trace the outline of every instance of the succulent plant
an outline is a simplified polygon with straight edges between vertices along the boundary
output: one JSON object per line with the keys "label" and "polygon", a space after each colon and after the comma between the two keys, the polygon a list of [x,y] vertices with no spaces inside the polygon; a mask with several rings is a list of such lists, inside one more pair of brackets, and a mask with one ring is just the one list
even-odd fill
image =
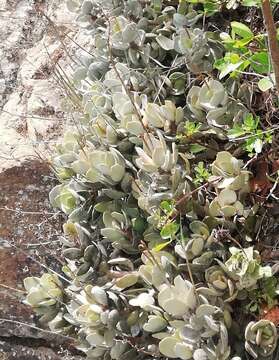
{"label": "succulent plant", "polygon": [[177,125],[183,121],[184,115],[183,109],[180,107],[176,108],[175,104],[173,102],[166,100],[165,105],[160,106],[156,104],[152,103],[148,103],[145,109],[143,119],[143,123],[149,126],[157,128],[163,128],[167,132],[171,131],[174,127],[176,130]]}
{"label": "succulent plant", "polygon": [[195,86],[191,88],[187,96],[187,103],[190,109],[194,115],[198,117],[199,120],[203,120],[206,116],[207,121],[209,122],[213,120],[214,124],[218,126],[218,119],[224,119],[226,111],[227,111],[228,95],[222,83],[216,80],[210,79],[204,83],[201,87]]}
{"label": "succulent plant", "polygon": [[222,296],[226,302],[230,302],[234,300],[237,296],[238,294],[238,290],[236,286],[235,281],[230,278],[227,273],[223,270],[221,266],[216,265],[208,268],[205,272],[205,276],[206,284],[207,284],[209,288],[214,289],[216,292],[216,296]]}
{"label": "succulent plant", "polygon": [[115,248],[124,250],[125,252],[129,252],[133,253],[138,251],[135,245],[134,247],[131,238],[133,235],[131,231],[131,222],[125,213],[113,212],[109,213],[107,211],[103,213],[103,221],[105,227],[101,230],[101,234],[107,239],[112,242],[112,244]]}
{"label": "succulent plant", "polygon": [[103,114],[93,119],[92,124],[93,131],[96,137],[96,141],[98,138],[99,142],[101,139],[106,143],[110,145],[113,145],[117,143],[118,135],[116,128],[117,130],[117,125],[115,121],[112,118],[105,114]]}
{"label": "succulent plant", "polygon": [[210,202],[209,209],[209,214],[213,217],[224,217],[226,218],[237,215],[242,215],[244,210],[243,206],[241,202],[237,200],[237,195],[235,191],[228,189],[223,189],[211,203]]}
{"label": "succulent plant", "polygon": [[[64,281],[52,274],[26,279],[27,302],[48,325],[51,331],[72,336],[89,360],[148,360],[152,359],[239,360],[239,347],[235,340],[236,329],[250,322],[250,300],[262,291],[263,284],[272,273],[253,246],[263,211],[257,204],[250,209],[258,199],[247,196],[251,174],[242,160],[233,156],[246,158],[237,138],[230,145],[229,128],[236,128],[247,110],[242,100],[253,78],[244,84],[233,76],[225,82],[217,81],[211,65],[223,56],[223,48],[219,42],[219,31],[203,31],[214,26],[207,24],[213,2],[198,4],[184,0],[176,1],[146,0],[68,0],[68,6],[75,14],[79,29],[76,40],[86,39],[85,47],[77,49],[72,77],[65,80],[75,127],[70,127],[53,155],[51,162],[59,182],[49,194],[52,206],[64,213],[65,222],[59,250],[64,260],[62,269]],[[265,319],[248,324],[246,332],[246,349],[253,356],[267,356],[275,350],[277,336],[274,326]],[[256,304],[262,307],[262,299],[269,301],[269,288]],[[232,313],[238,305],[239,318]],[[238,247],[227,247],[232,240]],[[252,242],[250,247],[244,247],[247,240]]]}
{"label": "succulent plant", "polygon": [[[246,112],[245,106],[240,105],[236,100],[230,99],[226,90],[222,83],[217,80],[210,79],[205,81],[201,87],[197,86],[193,86],[188,93],[187,98],[187,103],[188,107],[196,119],[203,122],[207,121],[208,125],[214,129],[228,129],[233,122],[234,118],[238,118],[240,114],[244,115]],[[219,134],[218,130],[216,134]]]}
{"label": "succulent plant", "polygon": [[157,133],[158,139],[154,136],[150,134],[144,134],[143,149],[139,147],[136,147],[136,151],[139,156],[135,161],[137,166],[144,171],[150,173],[158,171],[160,169],[166,172],[174,168],[177,162],[178,157],[178,153],[176,148],[175,143],[172,143],[172,151],[167,147],[166,142],[162,134],[158,131]]}
{"label": "succulent plant", "polygon": [[251,247],[240,249],[233,247],[229,249],[231,256],[225,263],[222,267],[229,275],[233,279],[238,282],[236,285],[238,289],[250,289],[254,287],[259,279],[266,277],[270,277],[272,274],[270,266],[262,266],[260,260],[259,253]]}
{"label": "succulent plant", "polygon": [[130,22],[123,16],[118,17],[114,18],[111,24],[111,40],[112,48],[118,50],[128,50],[133,43],[136,47],[140,47],[144,44],[145,38],[145,33],[142,29],[138,29],[136,23]]}
{"label": "succulent plant", "polygon": [[221,177],[222,179],[217,186],[219,188],[224,188],[236,191],[241,190],[242,192],[250,190],[248,185],[250,174],[249,172],[243,169],[243,165],[242,161],[235,158],[227,151],[217,152],[216,160],[212,164],[212,174],[217,177]]}
{"label": "succulent plant", "polygon": [[116,116],[120,121],[120,127],[126,130],[133,135],[137,136],[143,134],[144,130],[143,125],[135,108],[128,95],[120,93],[115,93],[112,98],[113,102],[113,108]]}
{"label": "succulent plant", "polygon": [[[205,303],[198,306],[197,307],[193,315],[188,319],[186,323],[172,321],[174,327],[172,335],[165,333],[163,338],[160,342],[159,345],[160,352],[168,358],[189,359],[196,359],[203,358],[213,360],[217,358],[224,360],[229,358],[230,354],[230,349],[228,345],[228,335],[227,330],[223,322],[217,319],[222,315],[222,311],[217,307]],[[213,336],[215,339],[216,343],[212,342]]]}
{"label": "succulent plant", "polygon": [[209,230],[206,224],[205,224],[200,221],[194,221],[188,226],[192,232],[190,239],[184,244],[176,244],[175,249],[179,256],[185,259],[192,260],[202,254],[206,246],[210,244],[211,238]]}
{"label": "succulent plant", "polygon": [[141,258],[143,263],[144,264],[140,266],[138,271],[140,276],[146,283],[155,287],[159,289],[161,285],[167,282],[170,277],[168,272],[171,272],[173,265],[176,266],[176,261],[174,257],[170,253],[162,251],[154,252],[156,251],[147,251],[142,254]]}
{"label": "succulent plant", "polygon": [[189,30],[181,29],[178,35],[174,41],[174,48],[178,53],[183,55],[186,65],[190,71],[194,73],[203,72],[209,72],[212,68],[215,59],[222,54],[222,49],[220,45],[218,46],[216,41],[213,46],[213,40],[210,44],[210,39],[209,34],[198,28],[194,28]]}
{"label": "succulent plant", "polygon": [[248,324],[245,331],[245,349],[251,354],[253,358],[257,359],[259,355],[260,356],[266,357],[272,354],[276,347],[278,338],[276,326],[271,321],[262,319],[257,322],[253,321]]}
{"label": "succulent plant", "polygon": [[44,273],[41,278],[35,277],[28,277],[24,279],[24,286],[27,292],[25,303],[33,307],[37,313],[37,314],[41,316],[41,322],[47,322],[53,320],[57,314],[63,300],[64,293],[63,290],[63,286],[61,282],[56,275],[52,274]]}
{"label": "succulent plant", "polygon": [[177,276],[174,280],[174,285],[163,284],[160,289],[158,296],[158,302],[161,307],[169,314],[176,317],[181,317],[185,314],[187,314],[190,310],[195,308],[196,304],[196,298],[193,285],[188,281],[183,280],[181,276]]}

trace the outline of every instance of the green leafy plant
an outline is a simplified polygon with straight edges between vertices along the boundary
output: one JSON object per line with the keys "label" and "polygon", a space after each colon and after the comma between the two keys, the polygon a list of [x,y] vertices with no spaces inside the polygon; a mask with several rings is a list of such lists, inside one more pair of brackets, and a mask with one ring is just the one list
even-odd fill
{"label": "green leafy plant", "polygon": [[204,163],[205,162],[199,162],[197,166],[194,168],[195,172],[195,178],[194,180],[195,184],[199,184],[199,185],[205,182],[209,179],[210,175],[209,171],[205,168]]}
{"label": "green leafy plant", "polygon": [[264,144],[268,144],[272,142],[272,132],[266,132],[259,128],[260,124],[260,118],[256,116],[255,118],[252,114],[248,114],[243,120],[243,123],[234,125],[234,127],[228,131],[229,138],[237,140],[244,138],[244,143],[243,148],[248,152],[249,156],[253,156],[253,155],[261,153],[263,148]]}
{"label": "green leafy plant", "polygon": [[219,80],[229,75],[232,77],[237,77],[246,70],[250,70],[256,74],[268,74],[271,70],[270,58],[265,44],[265,36],[260,34],[255,36],[248,26],[239,22],[233,21],[231,24],[231,34],[225,33],[221,33],[220,36],[227,52],[223,58],[216,61],[214,66],[220,71],[219,76]]}

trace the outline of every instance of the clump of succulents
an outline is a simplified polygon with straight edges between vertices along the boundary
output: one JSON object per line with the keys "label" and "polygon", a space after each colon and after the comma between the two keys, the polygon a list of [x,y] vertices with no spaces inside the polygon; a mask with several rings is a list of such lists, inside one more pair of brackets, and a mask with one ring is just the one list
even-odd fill
{"label": "clump of succulents", "polygon": [[[88,360],[142,360],[161,359],[204,360],[238,360],[239,348],[255,357],[272,355],[277,343],[276,327],[269,321],[261,319],[255,323],[247,311],[251,292],[260,288],[261,281],[272,276],[271,266],[263,263],[252,242],[257,233],[246,234],[248,221],[252,221],[256,211],[249,196],[251,175],[233,144],[227,144],[227,130],[247,111],[239,99],[234,99],[227,83],[216,80],[212,68],[214,61],[222,56],[223,49],[218,40],[219,34],[202,30],[206,18],[196,6],[187,1],[133,0],[67,0],[68,7],[75,12],[82,36],[88,36],[88,48],[77,52],[78,63],[72,77],[74,96],[73,113],[79,126],[68,130],[50,161],[60,182],[50,193],[50,200],[54,208],[61,210],[66,217],[61,238],[61,252],[65,263],[60,272],[25,279],[26,300],[53,332],[72,335],[77,340],[78,348],[86,354]],[[234,343],[236,329],[241,329],[244,340],[240,347]],[[186,142],[179,141],[187,126]]]}
{"label": "clump of succulents", "polygon": [[241,112],[242,116],[246,113],[245,106],[239,103],[234,99],[230,99],[227,91],[224,86],[220,81],[212,79],[207,79],[202,86],[193,86],[188,93],[187,98],[187,104],[189,109],[193,115],[194,118],[202,122],[207,122],[212,128],[227,129],[231,126],[235,118],[237,119]]}
{"label": "clump of succulents", "polygon": [[265,357],[273,353],[274,349],[276,348],[277,340],[278,339],[276,326],[271,321],[267,320],[262,320],[255,322],[254,320],[247,325],[245,333],[245,340],[246,338],[245,346],[246,350],[254,357],[252,358],[258,358],[258,355],[261,355]]}

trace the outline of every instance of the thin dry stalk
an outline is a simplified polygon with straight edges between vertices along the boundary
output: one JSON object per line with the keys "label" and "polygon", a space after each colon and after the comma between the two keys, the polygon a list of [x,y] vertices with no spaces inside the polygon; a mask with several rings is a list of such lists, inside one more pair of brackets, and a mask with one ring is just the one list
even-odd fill
{"label": "thin dry stalk", "polygon": [[268,41],[271,57],[273,68],[273,69],[275,76],[275,80],[277,91],[278,93],[279,91],[279,47],[277,39],[277,33],[274,21],[272,12],[272,8],[269,0],[262,0],[262,10],[268,37]]}

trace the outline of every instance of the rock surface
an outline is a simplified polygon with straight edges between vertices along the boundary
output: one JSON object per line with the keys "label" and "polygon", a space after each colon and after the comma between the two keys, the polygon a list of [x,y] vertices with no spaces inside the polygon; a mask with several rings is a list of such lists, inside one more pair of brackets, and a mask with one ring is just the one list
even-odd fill
{"label": "rock surface", "polygon": [[38,159],[48,157],[52,145],[56,143],[67,123],[65,115],[61,109],[61,101],[63,94],[56,81],[55,72],[58,67],[57,62],[66,70],[71,61],[65,52],[63,42],[70,53],[75,51],[75,45],[64,35],[74,36],[75,32],[72,15],[67,12],[63,0],[0,0],[0,180],[0,360],[43,360],[80,359],[80,355],[74,348],[71,340],[37,329],[40,325],[29,307],[22,303],[24,296],[22,282],[24,277],[41,273],[45,267],[58,268],[60,254],[57,248],[62,219],[61,214],[55,214],[48,203],[48,193],[55,180],[46,162]]}
{"label": "rock surface", "polygon": [[1,206],[0,211],[0,353],[3,359],[32,360],[46,359],[51,360],[71,359],[75,355],[74,359],[80,358],[74,348],[71,340],[43,331],[38,330],[37,327],[41,327],[30,308],[22,303],[24,295],[22,284],[24,277],[39,274],[47,267],[55,270],[59,262],[59,252],[56,247],[59,236],[61,221],[61,214],[53,213],[47,200],[48,193],[54,182],[47,164],[34,161],[21,166],[11,168],[0,174],[0,202]]}
{"label": "rock surface", "polygon": [[46,154],[49,148],[56,140],[66,122],[64,115],[60,107],[63,94],[56,80],[55,72],[58,68],[58,62],[63,68],[70,60],[64,52],[64,43],[70,51],[74,44],[65,38],[67,34],[74,35],[73,16],[65,9],[65,1],[39,0],[0,0],[0,95],[0,170],[9,168],[37,155],[37,153]]}

